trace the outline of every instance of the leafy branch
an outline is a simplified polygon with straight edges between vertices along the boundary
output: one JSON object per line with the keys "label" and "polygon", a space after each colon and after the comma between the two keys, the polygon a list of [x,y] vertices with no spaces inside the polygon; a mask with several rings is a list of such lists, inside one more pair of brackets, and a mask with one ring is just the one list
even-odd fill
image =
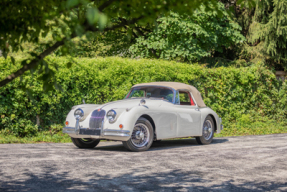
{"label": "leafy branch", "polygon": [[[38,65],[39,61],[44,59],[44,58],[50,54],[58,48],[64,44],[67,39],[68,38],[64,38],[63,40],[57,42],[48,48],[40,54],[36,56],[35,57],[35,58],[18,70],[5,78],[5,79],[0,82],[0,87],[1,87],[12,81],[23,74],[28,70],[30,70],[34,68]],[[128,25],[134,24],[135,23],[139,20],[143,18],[144,17],[138,17],[140,18],[136,18],[129,20],[124,20],[120,23],[116,25],[109,27],[106,28],[102,31],[108,31],[123,27],[123,26]],[[89,31],[94,32],[100,31],[99,28],[86,24],[86,26],[85,31]],[[71,35],[71,39],[75,38],[76,36],[75,32],[74,34]]]}

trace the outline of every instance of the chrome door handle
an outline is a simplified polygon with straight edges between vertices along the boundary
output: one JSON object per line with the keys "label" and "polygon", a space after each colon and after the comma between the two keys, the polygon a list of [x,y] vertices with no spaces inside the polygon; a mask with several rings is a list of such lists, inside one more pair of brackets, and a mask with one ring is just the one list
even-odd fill
{"label": "chrome door handle", "polygon": [[199,108],[194,109],[197,111],[200,111]]}

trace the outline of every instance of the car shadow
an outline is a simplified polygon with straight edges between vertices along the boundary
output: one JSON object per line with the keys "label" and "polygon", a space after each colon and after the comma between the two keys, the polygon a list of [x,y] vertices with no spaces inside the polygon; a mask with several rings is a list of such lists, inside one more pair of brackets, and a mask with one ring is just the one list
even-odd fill
{"label": "car shadow", "polygon": [[[150,149],[148,150],[159,150],[175,148],[191,147],[194,146],[202,146],[198,144],[195,138],[189,138],[187,139],[177,139],[167,140],[163,140],[159,142],[154,142]],[[223,143],[228,141],[228,139],[225,139],[221,138],[219,139],[214,139],[210,145],[211,145],[219,143]]]}
{"label": "car shadow", "polygon": [[[154,142],[149,150],[150,151],[162,150],[175,148],[179,148],[195,146],[199,146],[195,138],[190,138],[186,139],[181,139],[163,140]],[[120,141],[119,144],[115,145],[99,146],[92,149],[86,149],[89,150],[95,150],[112,151],[127,152],[128,150],[124,148],[124,147]],[[228,139],[224,138],[214,138],[211,144],[209,145],[212,145],[220,143],[228,142]]]}

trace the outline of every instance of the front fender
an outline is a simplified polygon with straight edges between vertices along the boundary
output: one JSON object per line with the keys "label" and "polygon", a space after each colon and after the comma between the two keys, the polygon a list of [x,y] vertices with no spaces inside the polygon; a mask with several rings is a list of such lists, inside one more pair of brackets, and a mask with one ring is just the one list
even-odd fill
{"label": "front fender", "polygon": [[117,120],[113,123],[111,123],[107,120],[104,125],[104,129],[111,129],[120,130],[120,127],[118,126],[123,125],[123,127],[121,130],[127,130],[131,132],[132,132],[137,120],[144,114],[148,111],[148,107],[143,105],[139,106],[137,106],[130,109],[114,109],[118,114]]}
{"label": "front fender", "polygon": [[177,126],[177,116],[176,112],[172,111],[171,110],[170,106],[163,106],[159,108],[158,106],[139,105],[123,112],[116,123],[116,127],[114,128],[118,129],[120,124],[124,125],[124,130],[128,130],[132,133],[134,126],[139,118],[144,115],[147,115],[151,117],[155,126],[155,131],[158,139],[174,138],[176,136]]}

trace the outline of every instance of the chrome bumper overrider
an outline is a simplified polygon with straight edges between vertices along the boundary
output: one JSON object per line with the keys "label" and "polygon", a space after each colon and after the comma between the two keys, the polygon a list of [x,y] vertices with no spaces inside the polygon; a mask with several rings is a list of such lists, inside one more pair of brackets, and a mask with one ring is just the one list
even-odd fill
{"label": "chrome bumper overrider", "polygon": [[[118,130],[108,129],[104,129],[100,135],[97,135],[104,138],[106,137],[104,136],[108,136],[125,137],[129,137],[130,135],[130,131],[126,130]],[[80,135],[79,132],[74,128],[76,127],[64,127],[63,129],[63,133],[72,134]]]}

